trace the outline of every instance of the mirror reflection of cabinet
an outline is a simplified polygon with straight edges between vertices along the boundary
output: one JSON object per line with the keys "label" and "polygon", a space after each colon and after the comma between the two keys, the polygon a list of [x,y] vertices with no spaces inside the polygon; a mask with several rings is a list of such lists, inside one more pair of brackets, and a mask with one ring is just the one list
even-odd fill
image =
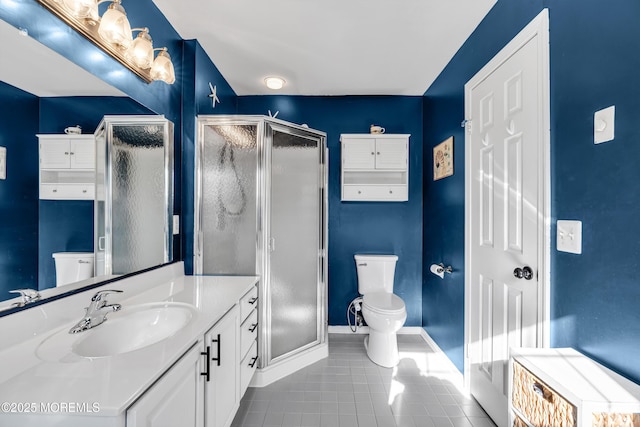
{"label": "mirror reflection of cabinet", "polygon": [[39,139],[40,187],[40,199],[55,200],[94,200],[95,188],[95,141],[93,135],[71,135],[39,134]]}
{"label": "mirror reflection of cabinet", "polygon": [[94,133],[96,142],[96,168],[95,229],[96,275],[115,275],[124,274],[163,264],[172,260],[173,168],[173,123],[162,116],[105,116]]}

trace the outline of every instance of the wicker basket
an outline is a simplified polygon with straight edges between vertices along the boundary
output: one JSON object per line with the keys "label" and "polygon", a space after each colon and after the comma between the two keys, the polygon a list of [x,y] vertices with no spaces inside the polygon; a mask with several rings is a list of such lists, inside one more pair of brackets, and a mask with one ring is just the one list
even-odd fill
{"label": "wicker basket", "polygon": [[515,415],[513,426],[514,427],[528,427],[528,426],[519,416]]}
{"label": "wicker basket", "polygon": [[594,413],[592,421],[592,427],[640,427],[640,414],[605,413]]}
{"label": "wicker basket", "polygon": [[513,365],[513,385],[512,398],[513,406],[520,411],[533,426],[538,427],[577,427],[577,410],[575,406],[570,403],[561,396],[547,386],[539,379],[515,361]]}

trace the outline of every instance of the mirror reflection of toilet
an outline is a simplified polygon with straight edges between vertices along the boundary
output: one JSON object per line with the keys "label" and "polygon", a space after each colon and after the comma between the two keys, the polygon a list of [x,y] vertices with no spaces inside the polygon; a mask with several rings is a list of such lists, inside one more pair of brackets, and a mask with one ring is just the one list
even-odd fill
{"label": "mirror reflection of toilet", "polygon": [[56,287],[83,280],[93,277],[94,273],[94,253],[76,252],[59,252],[52,255],[55,261],[56,281]]}
{"label": "mirror reflection of toilet", "polygon": [[393,293],[395,268],[398,257],[394,255],[365,255],[355,254],[355,258],[358,281],[358,292],[363,295],[362,304],[362,314],[369,327],[369,334],[365,339],[365,347],[369,358],[375,363],[384,367],[393,367],[398,364],[399,360],[396,332],[404,325],[407,315],[405,304],[403,300]]}

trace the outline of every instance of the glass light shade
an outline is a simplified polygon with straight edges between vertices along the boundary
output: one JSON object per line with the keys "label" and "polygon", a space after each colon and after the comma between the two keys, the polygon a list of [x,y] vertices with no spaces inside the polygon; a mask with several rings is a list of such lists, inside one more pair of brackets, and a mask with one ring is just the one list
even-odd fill
{"label": "glass light shade", "polygon": [[285,80],[279,77],[269,77],[265,78],[265,83],[267,87],[274,90],[278,90],[282,88],[284,86]]}
{"label": "glass light shade", "polygon": [[137,37],[133,41],[127,52],[127,58],[131,60],[135,65],[143,69],[148,69],[151,67],[154,60],[152,41],[147,29],[145,29],[139,33]]}
{"label": "glass light shade", "polygon": [[86,18],[91,17],[93,11],[97,6],[97,0],[63,0],[64,5],[75,17],[80,18]]}
{"label": "glass light shade", "polygon": [[158,55],[153,62],[150,72],[150,75],[153,80],[158,80],[163,81],[168,84],[173,84],[175,81],[175,77],[174,68],[170,56],[165,47],[158,54]]}
{"label": "glass light shade", "polygon": [[115,0],[109,7],[101,19],[98,31],[99,35],[106,41],[120,46],[127,49],[132,43],[132,31],[124,9],[120,4],[119,0]]}

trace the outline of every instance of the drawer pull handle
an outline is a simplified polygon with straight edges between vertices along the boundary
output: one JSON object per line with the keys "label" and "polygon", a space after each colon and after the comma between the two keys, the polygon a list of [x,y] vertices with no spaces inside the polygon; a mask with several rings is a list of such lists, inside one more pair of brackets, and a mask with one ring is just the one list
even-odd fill
{"label": "drawer pull handle", "polygon": [[221,362],[221,341],[220,334],[217,334],[217,339],[212,339],[212,343],[217,343],[217,357],[213,358],[213,357],[209,360],[214,361],[218,362],[217,363],[217,366],[220,366]]}
{"label": "drawer pull handle", "polygon": [[255,366],[255,365],[257,361],[258,357],[257,356],[252,358],[250,363],[247,365],[252,368]]}
{"label": "drawer pull handle", "polygon": [[205,372],[201,372],[200,375],[206,377],[206,381],[209,382],[210,380],[210,360],[209,362],[210,354],[210,346],[206,346],[206,352],[201,352],[201,355],[205,356],[206,363],[205,368]]}
{"label": "drawer pull handle", "polygon": [[258,323],[254,323],[254,325],[253,323],[249,329],[247,329],[251,332],[254,332],[258,326]]}
{"label": "drawer pull handle", "polygon": [[361,192],[362,191],[358,190],[358,194],[361,194]]}
{"label": "drawer pull handle", "polygon": [[552,394],[548,392],[546,392],[543,385],[539,383],[533,383],[532,385],[532,389],[534,393],[538,395],[540,397],[550,402],[552,402]]}
{"label": "drawer pull handle", "polygon": [[55,193],[59,190],[56,189],[51,190]]}
{"label": "drawer pull handle", "polygon": [[255,297],[251,298],[248,302],[249,304],[253,305],[257,302],[258,298],[259,297]]}
{"label": "drawer pull handle", "polygon": [[81,191],[84,193],[87,193],[87,190],[85,189]]}

